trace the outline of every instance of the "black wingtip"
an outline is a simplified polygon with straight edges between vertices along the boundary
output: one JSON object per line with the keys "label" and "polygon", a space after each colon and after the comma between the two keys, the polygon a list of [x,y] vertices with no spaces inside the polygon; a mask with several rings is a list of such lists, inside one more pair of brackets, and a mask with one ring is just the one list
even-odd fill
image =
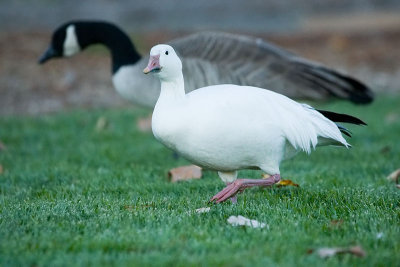
{"label": "black wingtip", "polygon": [[371,103],[374,99],[374,94],[370,88],[367,85],[353,77],[337,72],[338,71],[328,69],[324,67],[320,67],[320,69],[330,73],[331,75],[335,76],[339,79],[348,84],[350,86],[347,88],[343,88],[343,89],[348,95],[347,99],[356,104],[367,104]]}
{"label": "black wingtip", "polygon": [[324,116],[334,122],[338,122],[349,123],[359,125],[367,125],[365,122],[360,119],[350,115],[332,112],[331,111],[317,110],[319,112]]}

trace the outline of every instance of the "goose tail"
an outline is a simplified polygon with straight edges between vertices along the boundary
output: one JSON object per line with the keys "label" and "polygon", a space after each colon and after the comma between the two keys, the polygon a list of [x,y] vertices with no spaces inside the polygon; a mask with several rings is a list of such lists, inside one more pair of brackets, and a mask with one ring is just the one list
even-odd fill
{"label": "goose tail", "polygon": [[[346,128],[340,124],[338,123],[346,123],[358,125],[367,125],[365,122],[360,119],[350,115],[332,112],[330,111],[320,110],[316,110],[326,118],[335,123],[340,132],[345,135],[349,137],[352,137],[352,133]],[[349,145],[348,143],[348,147],[352,147]]]}

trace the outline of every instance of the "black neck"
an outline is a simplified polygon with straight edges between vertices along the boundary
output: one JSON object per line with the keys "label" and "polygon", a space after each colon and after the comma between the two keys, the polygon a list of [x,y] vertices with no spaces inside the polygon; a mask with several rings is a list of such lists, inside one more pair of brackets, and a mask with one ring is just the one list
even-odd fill
{"label": "black neck", "polygon": [[120,29],[115,25],[105,22],[74,22],[79,44],[83,50],[84,49],[93,44],[103,44],[110,50],[112,59],[112,74],[116,73],[121,66],[134,64],[142,58],[136,50],[129,37]]}

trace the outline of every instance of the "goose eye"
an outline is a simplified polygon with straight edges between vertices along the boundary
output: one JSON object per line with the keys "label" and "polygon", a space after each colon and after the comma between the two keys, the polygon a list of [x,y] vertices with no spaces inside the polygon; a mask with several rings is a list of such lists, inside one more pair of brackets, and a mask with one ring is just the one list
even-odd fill
{"label": "goose eye", "polygon": [[168,55],[169,54],[167,50],[165,53],[165,55]]}

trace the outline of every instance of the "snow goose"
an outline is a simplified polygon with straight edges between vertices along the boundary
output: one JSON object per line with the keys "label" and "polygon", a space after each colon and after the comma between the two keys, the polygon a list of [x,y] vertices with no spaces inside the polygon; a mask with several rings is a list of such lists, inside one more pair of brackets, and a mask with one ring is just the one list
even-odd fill
{"label": "snow goose", "polygon": [[[155,73],[161,82],[161,92],[154,109],[152,120],[152,130],[155,137],[167,147],[177,152],[195,164],[209,169],[218,171],[219,176],[227,185],[224,189],[213,197],[211,201],[222,202],[248,187],[259,186],[270,186],[280,181],[280,161],[301,151],[309,153],[318,145],[338,145],[346,147],[350,146],[340,133],[350,134],[346,129],[337,125],[335,121],[347,122],[357,124],[366,124],[360,120],[349,115],[317,110],[308,105],[298,103],[283,95],[261,88],[228,84],[204,87],[185,94],[184,81],[182,70],[182,63],[172,47],[168,45],[158,45],[151,48],[149,62],[143,73]],[[260,169],[271,176],[265,179],[237,179],[237,171],[241,169]]]}
{"label": "snow goose", "polygon": [[[169,43],[175,47],[182,60],[187,92],[204,86],[229,83],[268,88],[292,98],[321,100],[335,97],[349,100],[355,103],[370,103],[373,99],[372,93],[368,87],[355,79],[319,64],[301,58],[285,50],[260,39],[240,35],[217,32],[202,32],[178,39],[173,40]],[[143,78],[141,72],[149,58],[142,58],[135,48],[128,36],[119,28],[111,23],[99,21],[71,21],[62,25],[54,31],[49,48],[40,59],[39,63],[44,63],[52,58],[67,57],[71,56],[94,44],[103,44],[110,50],[112,59],[112,80],[115,88],[121,96],[130,101],[145,107],[154,107],[160,92],[159,84],[156,78]]]}

